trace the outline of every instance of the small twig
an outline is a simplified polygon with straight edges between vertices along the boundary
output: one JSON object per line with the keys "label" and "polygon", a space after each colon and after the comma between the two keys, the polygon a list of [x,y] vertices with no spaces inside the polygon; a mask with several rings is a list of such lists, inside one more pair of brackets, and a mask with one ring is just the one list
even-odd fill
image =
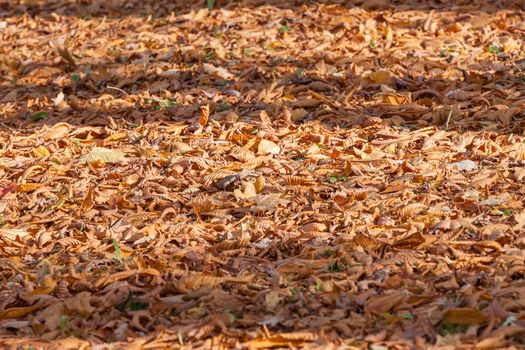
{"label": "small twig", "polygon": [[119,88],[111,86],[106,86],[107,89],[110,89],[118,91],[123,93],[128,96],[130,95],[125,91]]}
{"label": "small twig", "polygon": [[452,113],[452,109],[449,110],[451,111],[449,111],[445,125],[445,130],[447,130],[449,126],[449,124],[451,117]]}

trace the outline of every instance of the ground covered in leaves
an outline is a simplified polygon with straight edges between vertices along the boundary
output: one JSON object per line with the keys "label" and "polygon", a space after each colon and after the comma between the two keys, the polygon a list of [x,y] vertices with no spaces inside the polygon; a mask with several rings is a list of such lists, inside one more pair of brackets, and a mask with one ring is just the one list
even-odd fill
{"label": "ground covered in leaves", "polygon": [[94,1],[36,0],[0,2],[0,342],[2,348],[119,349],[205,349],[290,347],[336,349],[463,349],[518,348],[525,347],[525,186],[525,109],[524,14],[514,1],[397,2],[303,1],[221,1],[210,12],[204,2],[136,0]]}

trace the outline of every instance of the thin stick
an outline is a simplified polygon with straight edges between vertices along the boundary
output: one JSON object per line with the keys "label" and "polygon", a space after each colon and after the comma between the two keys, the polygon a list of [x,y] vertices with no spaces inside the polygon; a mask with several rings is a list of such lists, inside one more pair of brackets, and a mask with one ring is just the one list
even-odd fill
{"label": "thin stick", "polygon": [[449,124],[451,117],[452,113],[452,109],[450,109],[445,125],[445,130],[447,130],[449,126]]}
{"label": "thin stick", "polygon": [[106,86],[107,89],[110,89],[118,91],[123,93],[128,96],[130,95],[125,91],[119,88],[111,86]]}

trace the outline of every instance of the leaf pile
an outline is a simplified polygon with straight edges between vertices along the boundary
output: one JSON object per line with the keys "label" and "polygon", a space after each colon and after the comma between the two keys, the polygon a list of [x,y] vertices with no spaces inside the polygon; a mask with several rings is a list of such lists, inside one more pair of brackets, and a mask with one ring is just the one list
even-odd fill
{"label": "leaf pile", "polygon": [[459,1],[454,2],[382,1],[208,1],[191,5],[186,1],[34,1],[0,3],[0,342],[4,347],[78,349],[99,346],[149,349],[272,348],[279,347],[371,349],[519,348],[525,346],[525,135],[525,66],[523,55],[524,12],[513,2]]}

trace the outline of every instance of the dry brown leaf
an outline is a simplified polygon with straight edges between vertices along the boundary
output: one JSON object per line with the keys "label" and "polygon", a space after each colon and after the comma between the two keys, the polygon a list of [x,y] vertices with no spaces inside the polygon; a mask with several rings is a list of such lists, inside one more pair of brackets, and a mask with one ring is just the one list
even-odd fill
{"label": "dry brown leaf", "polygon": [[250,182],[246,182],[245,184],[244,182],[243,190],[236,189],[234,190],[234,194],[237,199],[247,199],[255,197],[257,194],[256,188],[254,184]]}
{"label": "dry brown leaf", "polygon": [[393,82],[392,77],[390,72],[386,70],[380,70],[370,73],[369,77],[374,83],[379,84],[390,84]]}
{"label": "dry brown leaf", "polygon": [[456,308],[454,309],[450,309],[445,312],[441,318],[441,322],[451,324],[463,325],[482,324],[487,320],[487,316],[483,313],[477,310],[469,308]]}
{"label": "dry brown leaf", "polygon": [[274,154],[279,154],[281,150],[279,146],[275,143],[269,140],[262,139],[259,143],[257,150],[257,154],[259,155]]}
{"label": "dry brown leaf", "polygon": [[214,65],[206,63],[202,64],[204,70],[207,74],[214,75],[215,75],[222,79],[229,80],[233,79],[234,77],[235,76],[226,69],[222,67],[215,67]]}
{"label": "dry brown leaf", "polygon": [[94,202],[94,195],[92,187],[90,186],[83,201],[82,202],[80,208],[81,212],[85,212],[88,211],[93,208]]}
{"label": "dry brown leaf", "polygon": [[0,320],[9,319],[15,319],[24,317],[44,307],[44,305],[42,304],[35,304],[35,305],[23,307],[15,307],[4,310],[0,310]]}
{"label": "dry brown leaf", "polygon": [[33,290],[30,295],[44,295],[51,294],[55,289],[58,283],[52,276],[48,275],[46,275],[45,277],[44,275],[42,286]]}
{"label": "dry brown leaf", "polygon": [[365,309],[368,313],[377,314],[388,312],[395,307],[403,302],[407,297],[403,291],[398,291],[400,292],[395,292],[376,297],[372,297],[370,301],[366,304]]}

